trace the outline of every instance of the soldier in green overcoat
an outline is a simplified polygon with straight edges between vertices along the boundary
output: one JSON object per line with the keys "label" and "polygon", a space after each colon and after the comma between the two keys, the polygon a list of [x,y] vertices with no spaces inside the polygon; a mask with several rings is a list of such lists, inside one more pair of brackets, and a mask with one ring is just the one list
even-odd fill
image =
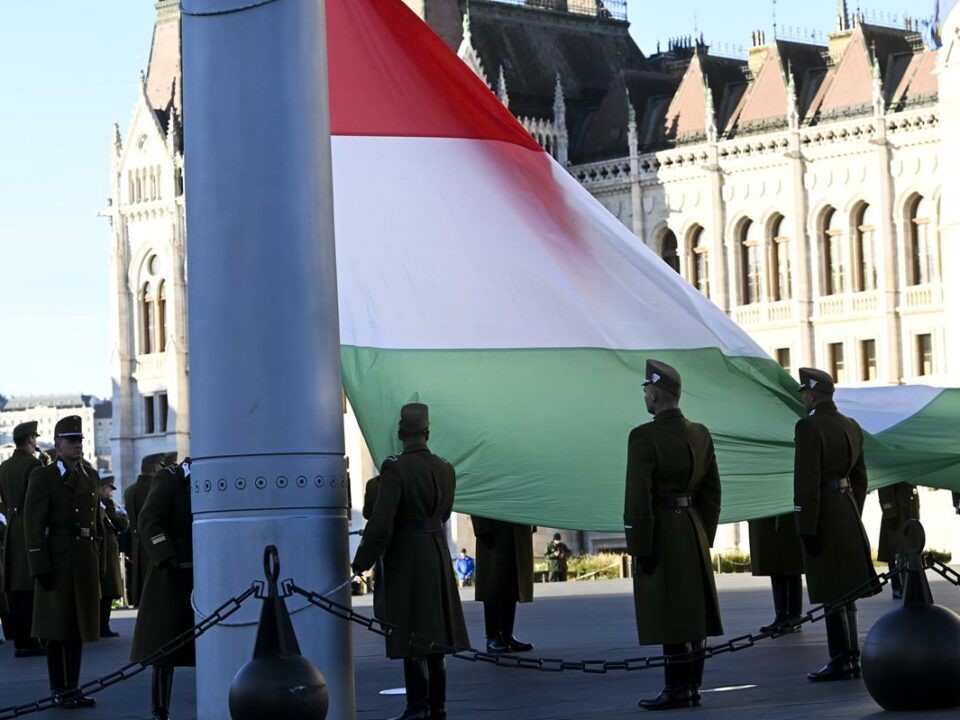
{"label": "soldier in green overcoat", "polygon": [[126,488],[123,495],[123,504],[127,512],[131,531],[131,554],[128,558],[127,587],[128,602],[133,607],[140,605],[140,600],[149,564],[149,558],[141,541],[139,530],[139,520],[140,512],[147,498],[154,475],[163,467],[164,453],[155,453],[144,456],[141,461],[141,472],[136,479],[135,483]]}
{"label": "soldier in green overcoat", "polygon": [[772,623],[760,627],[761,632],[776,630],[783,633],[801,632],[801,626],[796,624],[802,613],[802,584],[803,564],[800,540],[796,528],[794,513],[748,521],[752,575],[757,576],[770,576],[776,615]]}
{"label": "soldier in green overcoat", "polygon": [[129,520],[125,510],[113,501],[112,493],[115,489],[114,476],[103,476],[100,481],[100,489],[101,509],[104,516],[103,562],[104,572],[101,580],[100,637],[117,637],[119,634],[110,628],[109,623],[113,601],[122,597],[124,592],[123,577],[121,571],[118,535],[129,528]]}
{"label": "soldier in green overcoat", "polygon": [[383,604],[382,619],[396,628],[386,639],[387,657],[403,659],[407,703],[405,711],[396,720],[445,720],[446,677],[445,656],[435,649],[411,642],[411,634],[447,647],[468,648],[469,641],[443,526],[450,516],[455,496],[456,474],[451,465],[428,450],[429,428],[428,407],[420,403],[411,403],[401,409],[398,434],[403,446],[402,454],[385,459],[381,467],[379,485],[372,513],[351,566],[354,574],[361,574],[382,557],[382,570],[377,591],[382,593]]}
{"label": "soldier in green overcoat", "polygon": [[487,651],[493,653],[522,652],[533,650],[533,645],[513,637],[517,603],[533,602],[533,535],[536,527],[473,515],[471,519],[476,539],[475,599],[484,603],[484,614]]}
{"label": "soldier in green overcoat", "polygon": [[43,656],[46,652],[40,641],[31,636],[34,596],[34,581],[29,568],[23,518],[28,479],[33,469],[42,467],[42,463],[36,456],[38,445],[37,422],[30,421],[14,426],[13,437],[16,448],[12,456],[0,465],[0,505],[7,520],[8,528],[2,556],[3,580],[0,584],[0,592],[6,593],[10,607],[9,623],[11,627],[15,649],[15,657]]}
{"label": "soldier in green overcoat", "polygon": [[[901,537],[904,526],[910,520],[919,520],[920,516],[919,494],[915,486],[905,481],[880,488],[877,493],[882,513],[877,558],[880,562],[887,562],[891,571],[900,551]],[[903,575],[899,573],[891,576],[891,585],[893,598],[898,599],[903,597]]]}
{"label": "soldier in green overcoat", "polygon": [[[686,419],[680,409],[681,379],[677,370],[662,361],[647,361],[644,394],[647,411],[654,416],[652,422],[634,428],[629,435],[624,510],[624,525],[628,550],[635,562],[633,582],[639,644],[661,644],[665,655],[683,655],[704,648],[706,637],[723,634],[710,553],[718,525],[721,503],[721,487],[712,437],[706,427]],[[703,658],[665,664],[665,688],[657,697],[639,701],[642,709],[659,710],[699,705],[703,668]]]}
{"label": "soldier in green overcoat", "polygon": [[[863,447],[863,433],[856,421],[841,414],[833,401],[834,381],[828,373],[817,369],[800,368],[800,388],[808,415],[797,422],[795,428],[794,496],[797,527],[802,543],[809,598],[813,604],[835,601],[868,582],[877,579],[871,558],[870,545],[860,519],[867,490],[867,477]],[[846,607],[826,617],[830,661],[819,670],[808,674],[808,679],[815,682],[849,679],[860,677],[859,650],[855,603],[851,601]]]}
{"label": "soldier in green overcoat", "polygon": [[58,421],[55,427],[55,444],[59,460],[50,465],[35,468],[29,476],[24,511],[24,527],[30,572],[35,581],[33,636],[46,641],[48,670],[51,689],[61,708],[92,707],[96,702],[80,693],[79,682],[83,643],[98,641],[101,564],[102,518],[98,492],[98,478],[95,471],[83,462],[82,425],[80,416],[69,416]]}
{"label": "soldier in green overcoat", "polygon": [[[142,660],[193,626],[195,621],[191,600],[193,589],[192,520],[190,484],[190,458],[179,464],[165,467],[157,473],[139,516],[139,530],[149,562],[131,648],[131,660]],[[152,710],[154,720],[168,720],[175,667],[195,666],[195,645],[192,640],[181,648],[157,661],[153,667],[152,690]]]}

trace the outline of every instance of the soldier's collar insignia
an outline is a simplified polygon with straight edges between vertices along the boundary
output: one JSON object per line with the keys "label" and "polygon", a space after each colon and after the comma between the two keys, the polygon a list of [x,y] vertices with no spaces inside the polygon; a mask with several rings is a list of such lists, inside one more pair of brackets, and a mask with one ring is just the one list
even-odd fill
{"label": "soldier's collar insignia", "polygon": [[69,472],[65,466],[62,461],[58,460],[56,464],[61,477],[65,476]]}

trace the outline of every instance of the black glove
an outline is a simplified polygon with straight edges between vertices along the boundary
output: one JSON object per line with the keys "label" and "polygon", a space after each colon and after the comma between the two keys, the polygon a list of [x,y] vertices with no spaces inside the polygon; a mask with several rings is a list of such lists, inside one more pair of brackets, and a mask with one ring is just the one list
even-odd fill
{"label": "black glove", "polygon": [[800,535],[804,547],[809,555],[814,557],[819,556],[821,549],[819,539],[817,535]]}
{"label": "black glove", "polygon": [[638,556],[636,560],[643,573],[647,575],[652,575],[656,567],[656,560],[654,556],[650,555],[648,556]]}
{"label": "black glove", "polygon": [[49,591],[53,590],[54,582],[54,576],[52,572],[48,572],[37,575],[35,579],[42,589]]}
{"label": "black glove", "polygon": [[170,557],[165,559],[159,563],[158,567],[167,569],[172,570],[180,570],[181,566],[179,562],[176,557]]}

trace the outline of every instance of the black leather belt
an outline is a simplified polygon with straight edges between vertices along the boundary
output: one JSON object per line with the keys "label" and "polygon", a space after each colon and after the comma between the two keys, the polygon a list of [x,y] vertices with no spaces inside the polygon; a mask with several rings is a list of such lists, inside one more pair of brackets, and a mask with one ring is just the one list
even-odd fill
{"label": "black leather belt", "polygon": [[87,528],[82,527],[78,528],[47,528],[46,535],[49,537],[64,537],[87,538],[93,538],[95,535],[92,528]]}
{"label": "black leather belt", "polygon": [[824,481],[821,486],[823,490],[834,492],[842,492],[850,488],[851,486],[848,478],[841,478],[839,479]]}
{"label": "black leather belt", "polygon": [[396,519],[394,525],[394,531],[399,532],[433,533],[442,531],[442,519],[436,518]]}
{"label": "black leather belt", "polygon": [[690,495],[679,495],[675,496],[660,496],[660,508],[667,509],[677,510],[692,507],[692,499]]}

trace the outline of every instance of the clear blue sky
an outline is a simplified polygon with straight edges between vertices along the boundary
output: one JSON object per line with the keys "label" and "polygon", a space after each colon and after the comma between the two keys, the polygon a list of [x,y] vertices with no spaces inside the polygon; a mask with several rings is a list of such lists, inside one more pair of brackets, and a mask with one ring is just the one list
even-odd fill
{"label": "clear blue sky", "polygon": [[[153,0],[0,0],[0,312],[0,395],[79,391],[109,397],[111,340],[108,272],[109,224],[95,214],[105,206],[108,193],[109,152],[114,121],[125,133],[136,96],[139,72],[146,67],[155,12]],[[627,0],[633,32],[643,52],[652,53],[658,40],[701,31],[712,45],[747,46],[753,29],[764,29],[771,37],[773,0],[738,0],[724,4],[715,0]],[[834,29],[836,0],[776,0],[778,27],[828,32]],[[934,0],[863,0],[862,9],[902,17],[906,8],[921,18],[932,14]],[[858,2],[849,2],[851,13]]]}

